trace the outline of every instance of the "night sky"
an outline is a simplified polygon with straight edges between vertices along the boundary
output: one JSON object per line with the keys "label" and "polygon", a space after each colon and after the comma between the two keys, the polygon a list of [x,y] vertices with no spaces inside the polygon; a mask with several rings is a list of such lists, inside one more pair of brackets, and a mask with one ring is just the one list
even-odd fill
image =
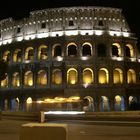
{"label": "night sky", "polygon": [[33,0],[27,0],[29,1],[23,0],[25,1],[19,0],[18,2],[16,1],[10,1],[12,0],[6,1],[6,0],[1,4],[0,11],[0,20],[5,18],[12,17],[15,19],[19,19],[24,17],[28,17],[30,11],[45,9],[50,8],[58,7],[75,6],[104,6],[120,8],[123,10],[123,13],[128,22],[129,25],[132,33],[136,33],[136,35],[139,39],[140,37],[140,14],[139,16],[140,10],[140,0]]}

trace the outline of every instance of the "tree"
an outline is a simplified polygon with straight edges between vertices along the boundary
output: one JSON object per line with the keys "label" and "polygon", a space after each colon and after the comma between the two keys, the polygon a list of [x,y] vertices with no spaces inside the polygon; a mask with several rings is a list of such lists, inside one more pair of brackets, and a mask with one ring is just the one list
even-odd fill
{"label": "tree", "polygon": [[2,59],[1,61],[0,59],[0,81],[4,80],[6,77],[6,75],[8,67],[8,63],[6,62]]}

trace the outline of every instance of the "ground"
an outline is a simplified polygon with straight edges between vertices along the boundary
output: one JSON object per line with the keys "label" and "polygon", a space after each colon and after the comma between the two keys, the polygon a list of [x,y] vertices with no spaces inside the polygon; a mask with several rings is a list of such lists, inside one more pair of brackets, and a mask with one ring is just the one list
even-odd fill
{"label": "ground", "polygon": [[[92,140],[90,139],[99,140],[121,140],[139,140],[140,138],[140,125],[132,125],[132,123],[131,122],[127,124],[127,123],[124,125],[118,123],[114,124],[113,122],[107,124],[107,123],[88,122],[89,123],[79,122],[80,123],[72,122],[64,122],[62,121],[58,123],[67,123],[68,125],[68,140]],[[19,140],[21,125],[24,124],[30,123],[29,121],[25,121],[9,120],[1,120],[0,123],[0,140]],[[33,122],[36,123],[38,122]]]}

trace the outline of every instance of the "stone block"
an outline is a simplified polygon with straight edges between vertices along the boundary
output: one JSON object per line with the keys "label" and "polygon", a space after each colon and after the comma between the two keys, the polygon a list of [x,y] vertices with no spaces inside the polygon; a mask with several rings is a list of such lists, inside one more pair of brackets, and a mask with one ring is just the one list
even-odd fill
{"label": "stone block", "polygon": [[28,123],[30,124],[26,124],[22,125],[20,133],[20,140],[67,140],[67,125],[63,124],[55,124],[39,123]]}

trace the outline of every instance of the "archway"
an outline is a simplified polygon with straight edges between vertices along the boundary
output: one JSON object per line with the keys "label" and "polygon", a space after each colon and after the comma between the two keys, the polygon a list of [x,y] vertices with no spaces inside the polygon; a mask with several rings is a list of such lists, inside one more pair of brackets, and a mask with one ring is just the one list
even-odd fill
{"label": "archway", "polygon": [[118,111],[124,111],[125,109],[125,101],[123,96],[121,96],[117,95],[116,97],[115,95],[115,110]]}
{"label": "archway", "polygon": [[33,102],[31,97],[28,97],[26,101],[26,110],[27,112],[32,111],[32,102]]}
{"label": "archway", "polygon": [[102,112],[106,111],[110,111],[110,108],[109,101],[108,97],[104,96],[101,96],[100,101],[100,111],[104,111]]}
{"label": "archway", "polygon": [[95,110],[94,101],[92,97],[91,96],[87,96],[83,98],[85,99],[83,100],[87,101],[86,105],[83,106],[83,110],[87,111],[92,112]]}
{"label": "archway", "polygon": [[129,109],[132,110],[140,110],[140,103],[139,105],[137,97],[133,96],[129,96]]}
{"label": "archway", "polygon": [[11,110],[14,111],[19,111],[19,98],[15,98],[11,100]]}

